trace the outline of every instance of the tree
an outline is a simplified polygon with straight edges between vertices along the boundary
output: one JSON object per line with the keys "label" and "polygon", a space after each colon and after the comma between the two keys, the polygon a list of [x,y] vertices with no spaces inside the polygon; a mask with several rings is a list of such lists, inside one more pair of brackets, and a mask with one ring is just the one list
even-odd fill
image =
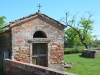
{"label": "tree", "polygon": [[2,30],[5,25],[5,20],[3,20],[7,18],[5,16],[1,16],[0,19],[0,30]]}
{"label": "tree", "polygon": [[[76,46],[76,50],[77,50],[79,45],[81,45],[81,43],[79,39],[79,37],[75,31],[71,28],[69,28],[65,30],[65,46],[67,47],[71,47]],[[66,46],[66,44],[67,44],[67,45]]]}
{"label": "tree", "polygon": [[95,21],[91,20],[92,14],[88,13],[88,18],[85,18],[83,14],[82,18],[81,16],[79,21],[77,21],[75,19],[76,15],[73,16],[72,20],[69,20],[68,22],[68,18],[69,14],[70,13],[66,12],[66,17],[64,22],[63,18],[62,20],[65,24],[67,26],[72,28],[77,34],[81,42],[85,47],[87,50],[89,48],[89,44],[91,44],[93,42],[92,37],[94,36],[91,35],[93,28],[92,26],[94,22]]}
{"label": "tree", "polygon": [[71,28],[69,28],[65,30],[65,40],[68,40],[66,42],[68,43],[67,47],[71,48],[72,47],[75,45],[74,39],[75,41],[75,36],[77,35],[75,31]]}
{"label": "tree", "polygon": [[76,50],[78,50],[78,46],[83,44],[81,42],[78,35],[76,35],[74,41],[76,46]]}

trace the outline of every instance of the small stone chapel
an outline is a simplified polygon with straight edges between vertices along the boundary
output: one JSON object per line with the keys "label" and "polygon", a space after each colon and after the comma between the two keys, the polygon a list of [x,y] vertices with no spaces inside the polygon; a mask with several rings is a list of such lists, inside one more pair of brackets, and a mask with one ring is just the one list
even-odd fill
{"label": "small stone chapel", "polygon": [[5,28],[1,31],[0,32],[0,68],[2,68],[3,60],[5,58],[7,58],[18,61],[23,62],[34,64],[42,66],[49,67],[53,68],[58,69],[61,67],[61,61],[63,61],[64,51],[64,29],[66,26],[44,14],[41,13],[39,9],[35,14],[30,14],[30,15],[19,19],[11,22],[5,26]]}

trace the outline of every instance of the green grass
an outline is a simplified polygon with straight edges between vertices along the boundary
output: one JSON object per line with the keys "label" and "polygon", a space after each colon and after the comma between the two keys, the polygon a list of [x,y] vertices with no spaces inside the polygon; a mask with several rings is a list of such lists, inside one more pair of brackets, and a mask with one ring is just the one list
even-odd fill
{"label": "green grass", "polygon": [[71,69],[65,68],[64,71],[74,73],[80,75],[100,75],[100,58],[84,58],[79,56],[82,54],[79,53],[77,54],[68,54],[64,55],[64,61],[67,62],[72,63],[73,64],[73,68]]}

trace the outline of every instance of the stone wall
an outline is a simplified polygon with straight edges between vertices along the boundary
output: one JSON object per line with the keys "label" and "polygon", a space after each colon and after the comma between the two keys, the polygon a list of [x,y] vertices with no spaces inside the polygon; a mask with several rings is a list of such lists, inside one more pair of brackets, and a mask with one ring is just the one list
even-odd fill
{"label": "stone wall", "polygon": [[99,50],[94,49],[96,50],[90,49],[88,50],[83,50],[82,53],[83,58],[84,57],[91,58],[95,58],[100,57],[100,50],[98,49]]}
{"label": "stone wall", "polygon": [[[11,41],[11,35],[9,31],[8,32],[0,33],[0,69],[2,69],[3,61],[4,58],[11,58],[11,52],[12,54],[11,47],[12,49],[11,44],[12,44]],[[8,56],[4,56],[4,52],[8,52]]]}
{"label": "stone wall", "polygon": [[10,59],[5,59],[4,62],[3,66],[4,68],[4,73],[8,75],[76,75],[71,73],[59,71],[54,69],[51,69],[49,68],[36,65],[28,64],[29,63],[24,63],[16,61],[8,60]]}
{"label": "stone wall", "polygon": [[57,25],[54,25],[56,24],[42,17],[38,16],[37,17],[26,21],[22,23],[20,23],[16,25],[11,27],[12,31],[12,49],[13,55],[12,53],[13,58],[12,59],[20,61],[27,62],[28,62],[29,64],[31,55],[30,53],[30,49],[31,51],[30,46],[32,44],[27,41],[34,38],[33,37],[33,36],[36,31],[42,31],[46,33],[47,37],[48,38],[52,40],[49,42],[50,46],[49,48],[50,52],[49,50],[50,53],[48,54],[50,63],[49,62],[49,66],[51,64],[56,64],[61,62],[62,60],[63,62],[64,47],[64,32],[63,28],[58,27],[60,26],[57,27]]}

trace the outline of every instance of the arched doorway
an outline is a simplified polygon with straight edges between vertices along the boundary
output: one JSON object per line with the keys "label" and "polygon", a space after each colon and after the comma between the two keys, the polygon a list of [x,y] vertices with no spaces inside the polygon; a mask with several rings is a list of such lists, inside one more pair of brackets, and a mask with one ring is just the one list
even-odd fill
{"label": "arched doorway", "polygon": [[[48,51],[47,53],[48,49],[48,43],[43,42],[39,41],[37,42],[35,44],[35,41],[32,45],[32,63],[38,65],[47,67],[48,65],[47,66],[48,60],[48,56],[47,58],[48,54],[47,55]],[[34,33],[33,38],[38,39],[43,38],[47,38],[46,34],[45,33],[41,31],[38,31]]]}

